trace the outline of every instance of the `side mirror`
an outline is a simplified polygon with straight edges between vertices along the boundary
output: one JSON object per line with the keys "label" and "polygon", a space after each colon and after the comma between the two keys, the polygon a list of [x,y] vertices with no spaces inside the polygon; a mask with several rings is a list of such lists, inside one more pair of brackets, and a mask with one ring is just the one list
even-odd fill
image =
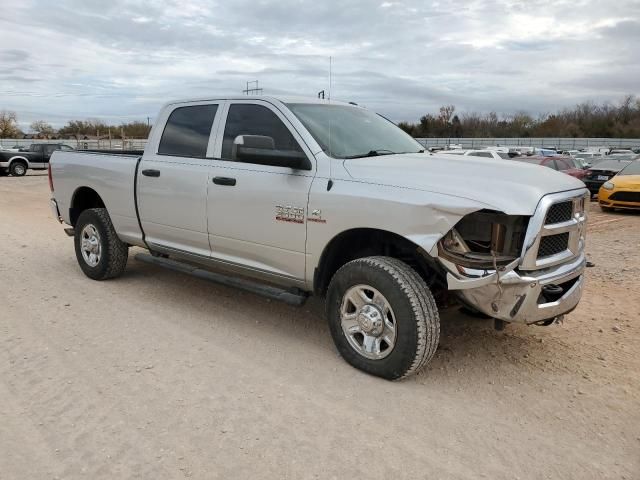
{"label": "side mirror", "polygon": [[232,152],[232,157],[238,161],[249,163],[282,167],[303,170],[310,170],[311,166],[307,157],[303,152],[294,150],[279,150],[275,149],[275,143],[273,138],[268,136],[252,135],[239,135],[234,140]]}

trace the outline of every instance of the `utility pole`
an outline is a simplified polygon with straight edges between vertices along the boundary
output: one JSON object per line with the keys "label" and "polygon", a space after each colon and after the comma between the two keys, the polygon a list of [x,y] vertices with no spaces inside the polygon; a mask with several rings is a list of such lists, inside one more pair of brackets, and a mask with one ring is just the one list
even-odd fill
{"label": "utility pole", "polygon": [[[263,90],[263,89],[259,87],[258,79],[253,81],[247,81],[246,84],[246,89],[242,92],[247,95],[254,94],[262,94]],[[250,84],[256,86],[251,88],[250,89]]]}

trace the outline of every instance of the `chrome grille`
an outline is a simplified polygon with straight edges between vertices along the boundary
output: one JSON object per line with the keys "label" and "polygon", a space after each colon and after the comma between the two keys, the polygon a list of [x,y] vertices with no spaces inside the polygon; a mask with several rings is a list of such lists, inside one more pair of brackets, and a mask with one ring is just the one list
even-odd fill
{"label": "chrome grille", "polygon": [[586,218],[585,207],[590,196],[586,190],[580,190],[546,195],[540,202],[534,214],[530,219],[524,243],[524,250],[521,257],[520,266],[521,270],[536,270],[571,261],[583,253],[584,247]]}
{"label": "chrome grille", "polygon": [[551,206],[548,211],[545,220],[545,225],[560,223],[565,222],[571,220],[573,213],[574,208],[573,201],[566,201],[564,202],[556,203]]}
{"label": "chrome grille", "polygon": [[553,255],[560,253],[568,249],[569,233],[567,232],[561,234],[542,237],[540,241],[537,258],[547,257]]}

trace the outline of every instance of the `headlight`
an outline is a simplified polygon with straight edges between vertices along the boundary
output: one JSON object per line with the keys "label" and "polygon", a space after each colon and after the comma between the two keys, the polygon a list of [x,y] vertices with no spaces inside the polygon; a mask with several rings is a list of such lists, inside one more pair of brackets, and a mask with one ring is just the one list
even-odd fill
{"label": "headlight", "polygon": [[608,190],[613,190],[615,187],[614,183],[607,181],[602,186],[603,189]]}
{"label": "headlight", "polygon": [[444,236],[438,244],[438,251],[440,256],[458,265],[469,268],[482,269],[493,269],[498,266],[503,266],[512,262],[520,256],[528,222],[528,217],[520,216],[513,216],[491,211],[479,211],[468,215],[458,222],[455,227]]}

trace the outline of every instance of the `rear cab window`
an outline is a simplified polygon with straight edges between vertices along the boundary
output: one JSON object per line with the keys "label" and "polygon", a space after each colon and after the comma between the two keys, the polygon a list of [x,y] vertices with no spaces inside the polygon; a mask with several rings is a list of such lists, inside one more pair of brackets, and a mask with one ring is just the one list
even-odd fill
{"label": "rear cab window", "polygon": [[476,151],[469,153],[469,155],[474,156],[482,157],[487,158],[493,158],[493,156],[490,152],[482,151]]}
{"label": "rear cab window", "polygon": [[555,161],[557,165],[557,170],[564,171],[564,170],[568,170],[574,168],[573,166],[568,163],[565,159],[557,159],[556,157]]}
{"label": "rear cab window", "polygon": [[178,156],[196,158],[205,158],[214,119],[218,108],[218,104],[207,104],[178,107],[172,111],[167,121],[158,146],[158,155]]}

